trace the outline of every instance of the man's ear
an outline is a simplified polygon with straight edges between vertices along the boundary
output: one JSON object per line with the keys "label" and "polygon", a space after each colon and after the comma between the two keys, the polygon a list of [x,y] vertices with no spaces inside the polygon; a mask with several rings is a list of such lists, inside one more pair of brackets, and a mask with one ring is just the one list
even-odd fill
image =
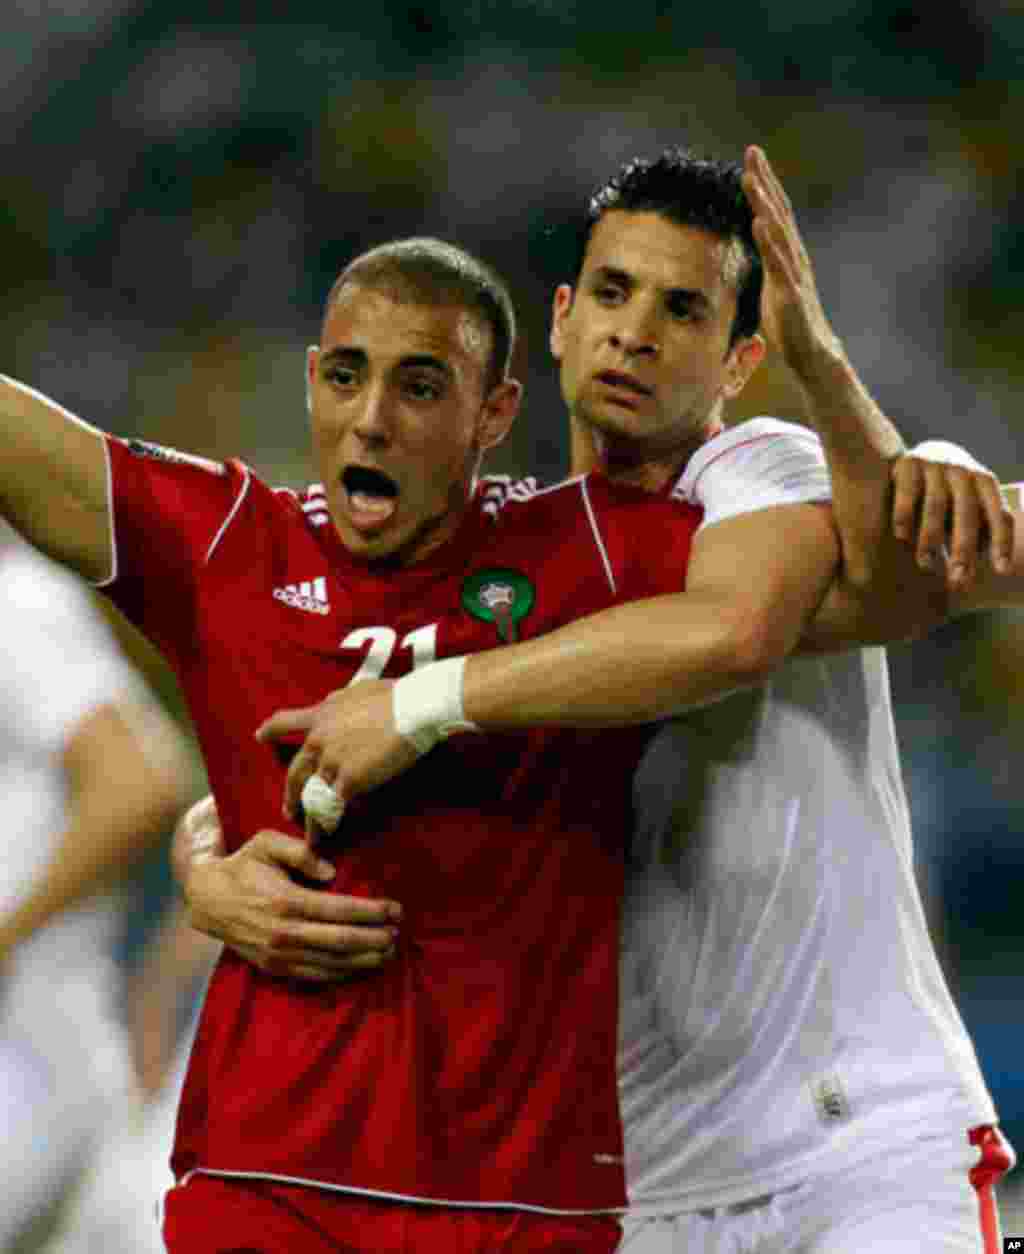
{"label": "man's ear", "polygon": [[501,443],[509,433],[519,409],[523,390],[521,383],[516,380],[509,378],[496,385],[485,400],[481,410],[477,429],[479,450],[483,453]]}
{"label": "man's ear", "polygon": [[306,352],[305,386],[306,404],[307,412],[312,416],[312,386],[316,377],[319,358],[319,347],[315,345],[309,345]]}
{"label": "man's ear", "polygon": [[549,341],[551,351],[556,360],[561,360],[564,344],[564,321],[571,309],[575,292],[570,284],[560,284],[555,290],[552,307],[552,323]]}
{"label": "man's ear", "polygon": [[726,366],[726,382],[723,391],[725,399],[731,400],[738,396],[763,360],[766,354],[766,345],[764,339],[758,332],[751,336],[741,338],[730,348]]}

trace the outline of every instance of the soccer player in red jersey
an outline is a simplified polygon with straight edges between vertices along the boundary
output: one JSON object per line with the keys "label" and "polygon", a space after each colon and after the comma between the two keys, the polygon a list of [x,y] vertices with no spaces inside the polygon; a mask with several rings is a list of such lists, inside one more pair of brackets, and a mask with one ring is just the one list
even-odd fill
{"label": "soccer player in red jersey", "polygon": [[[228,952],[209,988],[182,1097],[165,1231],[170,1250],[395,1249],[611,1250],[625,1196],[615,1068],[619,913],[632,772],[649,732],[626,728],[593,736],[554,729],[491,742],[458,736],[438,761],[349,809],[342,842],[321,849],[334,864],[324,892],[374,900],[361,915],[390,944],[388,898],[405,907],[395,959],[374,980],[318,989],[275,979]],[[407,241],[371,252],[349,266],[330,295],[320,345],[309,352],[308,379],[314,455],[324,483],[301,494],[269,489],[242,462],[219,463],[97,431],[13,380],[0,385],[0,506],[36,545],[93,580],[169,657],[188,700],[230,845],[279,822],[285,767],[253,730],[280,706],[313,702],[322,692],[548,632],[584,609],[683,588],[698,508],[592,475],[520,498],[495,484],[473,489],[481,453],[502,438],[518,407],[518,386],[507,377],[513,317],[501,284],[468,255],[435,241]],[[656,552],[636,550],[640,533],[663,536]]]}
{"label": "soccer player in red jersey", "polygon": [[[676,177],[671,165],[627,172],[596,206],[579,281],[556,295],[554,335],[579,458],[659,499],[675,494],[704,508],[683,596],[613,610],[539,640],[469,659],[459,676],[450,662],[389,684],[361,685],[314,710],[280,714],[263,733],[313,729],[289,775],[288,803],[294,807],[314,771],[349,803],[430,746],[431,728],[468,720],[489,732],[540,724],[592,727],[654,717],[711,697],[724,671],[740,686],[771,678],[763,691],[690,718],[689,755],[703,772],[703,809],[688,810],[695,824],[634,861],[627,915],[622,1071],[630,1200],[638,1208],[626,1242],[630,1250],[705,1249],[746,1242],[755,1249],[917,1249],[923,1224],[944,1250],[976,1248],[978,1203],[992,1243],[991,1177],[1007,1164],[989,1097],[928,943],[909,866],[909,838],[889,715],[884,661],[876,651],[781,667],[820,602],[825,610],[810,626],[817,644],[887,638],[906,607],[871,598],[887,510],[888,461],[901,447],[864,392],[824,318],[787,201],[759,152],[748,153],[745,181],[767,276],[763,326],[803,383],[833,471],[844,568],[836,583],[836,538],[821,507],[823,464],[808,434],[764,419],[721,433],[719,411],[760,359],[753,319],[733,342],[743,265],[726,229],[674,213],[655,191]],[[971,486],[980,491],[1005,572],[1005,520],[990,476],[946,471],[957,499]],[[312,966],[323,938],[296,929],[288,939]],[[954,557],[969,562],[976,519],[953,536]],[[935,548],[938,539],[930,501],[921,535],[923,550]],[[692,805],[662,773],[663,800]]]}

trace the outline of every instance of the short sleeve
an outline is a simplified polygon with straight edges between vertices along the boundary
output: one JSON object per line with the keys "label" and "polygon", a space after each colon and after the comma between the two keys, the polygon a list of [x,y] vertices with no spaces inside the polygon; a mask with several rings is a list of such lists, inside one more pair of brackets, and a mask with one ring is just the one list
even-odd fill
{"label": "short sleeve", "polygon": [[690,460],[673,495],[704,508],[703,528],[742,514],[779,505],[830,501],[831,488],[826,460],[817,435],[804,427],[770,418],[755,418],[729,429],[706,443]]}
{"label": "short sleeve", "polygon": [[195,637],[196,588],[199,571],[208,563],[220,540],[247,495],[252,474],[242,464],[211,461],[157,445],[108,437],[106,441],[109,462],[112,527],[113,573],[100,590],[174,662],[187,654]]}
{"label": "short sleeve", "polygon": [[970,454],[965,448],[949,441],[933,439],[922,442],[908,450],[908,455],[934,462],[958,466],[974,471],[986,472],[987,468]]}

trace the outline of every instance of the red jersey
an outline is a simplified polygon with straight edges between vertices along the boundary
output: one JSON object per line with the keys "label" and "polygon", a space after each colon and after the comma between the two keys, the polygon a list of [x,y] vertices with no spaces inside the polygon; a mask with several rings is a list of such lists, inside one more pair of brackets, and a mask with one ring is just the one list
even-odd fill
{"label": "red jersey", "polygon": [[[565,1211],[598,1211],[626,1205],[616,1079],[619,917],[632,773],[648,733],[641,728],[590,733],[555,729],[510,735],[453,737],[384,789],[350,804],[328,855],[339,869],[326,891],[395,898],[405,908],[398,956],[377,974],[338,986],[306,985],[274,978],[225,951],[209,987],[184,1087],[172,1164],[178,1177],[193,1169],[311,1183],[396,1199]],[[456,537],[415,566],[364,565],[352,559],[330,523],[322,491],[273,491],[239,463],[208,463],[149,445],[110,438],[116,573],[105,591],[167,655],[187,697],[230,850],[264,827],[289,830],[280,813],[285,768],[252,733],[276,708],[308,705],[363,676],[399,677],[415,665],[525,639],[625,599],[681,589],[699,510],[588,476],[541,492],[485,481]]]}

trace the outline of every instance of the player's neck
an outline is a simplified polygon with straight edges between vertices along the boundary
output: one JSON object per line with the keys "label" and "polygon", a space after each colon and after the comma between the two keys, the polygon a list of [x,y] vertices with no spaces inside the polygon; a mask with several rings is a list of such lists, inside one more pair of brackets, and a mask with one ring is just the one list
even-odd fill
{"label": "player's neck", "polygon": [[665,452],[654,452],[638,448],[628,442],[613,443],[591,428],[573,420],[570,427],[571,475],[578,475],[598,471],[614,482],[657,493],[679,477],[691,457],[710,439],[722,430],[721,422],[716,420],[684,442]]}

